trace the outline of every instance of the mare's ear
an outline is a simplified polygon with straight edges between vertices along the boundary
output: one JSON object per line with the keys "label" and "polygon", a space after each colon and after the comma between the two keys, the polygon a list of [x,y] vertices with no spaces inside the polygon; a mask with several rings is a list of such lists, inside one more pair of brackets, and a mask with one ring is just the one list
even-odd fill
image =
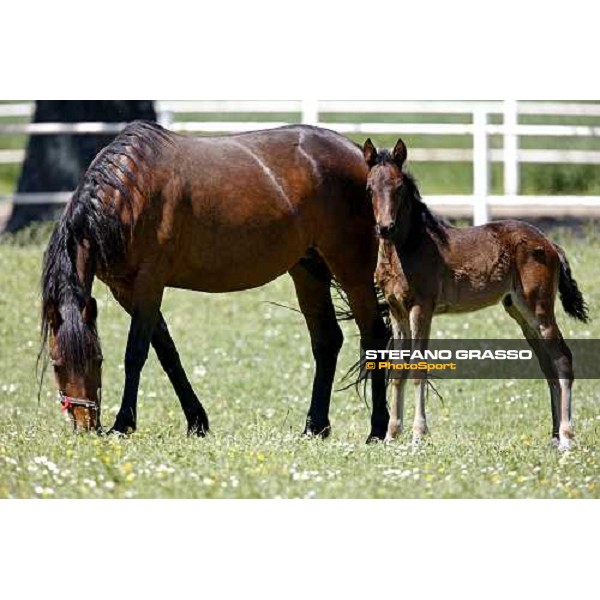
{"label": "mare's ear", "polygon": [[363,148],[363,154],[367,164],[370,170],[376,163],[377,159],[377,151],[370,138],[365,141]]}
{"label": "mare's ear", "polygon": [[46,311],[46,315],[47,321],[50,326],[50,330],[57,330],[62,323],[62,317],[54,302],[51,300],[47,302]]}
{"label": "mare's ear", "polygon": [[392,154],[394,161],[401,169],[403,165],[407,158],[407,148],[405,144],[401,138],[399,138],[393,150]]}
{"label": "mare's ear", "polygon": [[95,325],[97,317],[97,304],[95,298],[91,297],[87,304],[84,308],[82,312],[82,316],[84,321],[87,325],[91,326]]}

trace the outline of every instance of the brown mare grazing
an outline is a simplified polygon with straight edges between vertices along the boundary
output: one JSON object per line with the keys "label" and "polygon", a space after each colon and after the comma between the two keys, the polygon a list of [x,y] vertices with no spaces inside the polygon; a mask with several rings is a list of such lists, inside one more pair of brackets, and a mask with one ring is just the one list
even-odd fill
{"label": "brown mare grazing", "polygon": [[[329,405],[338,353],[343,341],[330,294],[332,276],[346,292],[364,344],[382,348],[386,345],[386,329],[377,304],[374,281],[377,251],[373,214],[365,192],[367,169],[360,149],[337,133],[303,125],[222,137],[196,138],[174,134],[153,123],[133,122],[94,159],[58,223],[45,254],[42,282],[43,300],[42,334],[48,340],[60,397],[78,428],[99,428],[102,353],[96,331],[96,304],[91,292],[94,275],[104,282],[131,318],[125,356],[125,381],[122,403],[112,430],[123,434],[136,429],[136,403],[141,371],[152,345],[175,390],[187,420],[188,431],[202,435],[209,430],[207,415],[189,383],[160,309],[164,290],[167,286],[206,292],[228,292],[261,286],[289,271],[310,333],[316,371],[305,433],[326,437],[330,432]],[[389,418],[385,398],[385,373],[373,381],[373,407],[370,438],[384,439]]]}
{"label": "brown mare grazing", "polygon": [[[557,288],[566,313],[581,321],[587,322],[587,307],[572,275],[564,251],[531,225],[515,220],[493,222],[479,227],[455,228],[432,214],[422,201],[414,179],[402,169],[408,154],[405,144],[399,139],[393,151],[377,151],[369,138],[364,145],[363,151],[369,170],[367,187],[371,196],[380,242],[376,279],[390,308],[394,338],[402,340],[402,349],[423,351],[427,347],[432,319],[435,314],[470,312],[501,302],[509,315],[516,320],[535,352],[550,389],[553,443],[563,449],[569,448],[574,435],[571,420],[572,357],[555,320],[554,305]],[[394,438],[402,429],[405,379],[393,379],[393,396],[387,439]],[[412,438],[417,441],[428,432],[425,411],[425,378],[420,378],[416,383],[416,406]],[[544,344],[534,344],[533,340],[544,340]]]}

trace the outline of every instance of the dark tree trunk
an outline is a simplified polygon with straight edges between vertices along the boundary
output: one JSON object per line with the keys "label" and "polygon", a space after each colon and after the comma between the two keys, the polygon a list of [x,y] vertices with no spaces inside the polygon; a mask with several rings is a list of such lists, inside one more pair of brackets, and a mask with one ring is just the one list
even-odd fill
{"label": "dark tree trunk", "polygon": [[[98,134],[61,134],[57,135],[32,135],[29,139],[25,157],[17,188],[17,193],[54,192],[71,191],[75,189],[81,177],[97,153],[115,137],[114,135]],[[33,122],[128,122],[136,119],[157,120],[152,101],[122,101],[37,101]],[[56,219],[63,209],[63,205],[46,203],[37,204],[15,204],[7,226],[7,231],[15,231],[33,222]]]}

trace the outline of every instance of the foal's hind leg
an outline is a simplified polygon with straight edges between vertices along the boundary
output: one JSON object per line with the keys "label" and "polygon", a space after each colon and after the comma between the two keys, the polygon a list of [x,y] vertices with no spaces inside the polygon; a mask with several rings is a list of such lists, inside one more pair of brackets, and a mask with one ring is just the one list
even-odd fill
{"label": "foal's hind leg", "polygon": [[[556,322],[552,306],[546,306],[542,303],[537,303],[536,314],[539,324],[539,331],[543,342],[543,346],[557,374],[560,388],[560,402],[559,449],[564,450],[570,449],[574,438],[574,432],[572,422],[572,386],[574,378],[572,363],[572,354],[565,341]],[[555,405],[554,410],[558,409]]]}
{"label": "foal's hind leg", "polygon": [[151,341],[163,369],[167,375],[177,395],[188,424],[188,434],[196,434],[203,437],[209,430],[209,424],[207,414],[195,393],[189,381],[181,363],[180,358],[163,316],[160,312],[159,319],[152,336]]}
{"label": "foal's hind leg", "polygon": [[[572,364],[572,355],[563,338],[555,319],[553,306],[554,298],[549,295],[540,294],[538,289],[534,291],[538,293],[529,293],[515,302],[516,309],[521,313],[521,317],[527,324],[527,330],[540,340],[539,351],[544,357],[540,364],[547,378],[551,370],[553,384],[550,383],[553,421],[553,442],[556,434],[556,421],[558,416],[558,447],[563,450],[568,450],[571,446],[574,435],[572,423],[572,384],[574,378]],[[556,381],[560,390],[556,390]]]}
{"label": "foal's hind leg", "polygon": [[551,360],[542,347],[540,340],[539,332],[529,323],[525,317],[515,305],[511,297],[508,297],[503,300],[503,305],[506,311],[520,326],[524,336],[528,341],[535,353],[543,373],[546,378],[550,393],[550,397],[552,420],[552,444],[558,446],[559,440],[560,387],[558,379]]}
{"label": "foal's hind leg", "polygon": [[330,276],[324,265],[319,265],[313,270],[305,263],[299,263],[290,270],[300,307],[310,333],[312,350],[316,365],[310,408],[308,412],[304,434],[326,437],[330,434],[329,408],[338,355],[343,342],[343,334],[337,322],[331,296],[330,285]]}

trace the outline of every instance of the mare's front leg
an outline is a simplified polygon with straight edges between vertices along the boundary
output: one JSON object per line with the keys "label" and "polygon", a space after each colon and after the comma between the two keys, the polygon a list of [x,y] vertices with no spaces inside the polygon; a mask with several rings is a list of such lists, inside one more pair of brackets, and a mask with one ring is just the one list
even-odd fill
{"label": "mare's front leg", "polygon": [[[412,307],[409,314],[413,351],[419,350],[422,354],[428,346],[433,310],[433,306],[417,305]],[[415,377],[415,413],[413,425],[413,443],[419,443],[422,438],[429,433],[426,418],[425,405],[426,389],[426,372],[414,371]]]}
{"label": "mare's front leg", "polygon": [[121,405],[111,432],[125,434],[135,431],[137,420],[137,398],[141,372],[148,356],[151,339],[160,315],[160,305],[162,300],[163,288],[144,282],[137,281],[133,301],[131,305],[131,322],[127,342],[125,356],[125,382]]}
{"label": "mare's front leg", "polygon": [[188,434],[195,434],[203,437],[209,430],[209,423],[207,415],[203,407],[195,393],[188,379],[162,313],[159,312],[159,319],[152,335],[152,343],[162,367],[169,379],[177,395],[188,424]]}

